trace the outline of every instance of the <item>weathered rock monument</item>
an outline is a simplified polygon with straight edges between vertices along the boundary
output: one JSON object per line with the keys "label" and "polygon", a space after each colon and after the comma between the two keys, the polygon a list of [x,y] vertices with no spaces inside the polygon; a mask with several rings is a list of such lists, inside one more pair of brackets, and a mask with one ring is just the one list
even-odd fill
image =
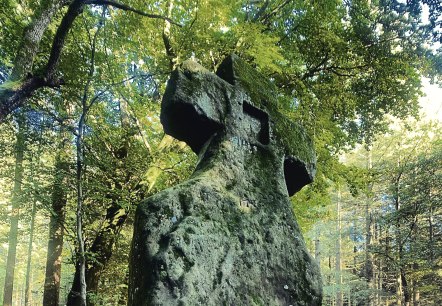
{"label": "weathered rock monument", "polygon": [[197,168],[189,180],[150,197],[139,206],[136,215],[130,270],[129,305],[294,305],[321,305],[321,283],[319,269],[308,253],[293,213],[289,197],[313,180],[315,169],[315,156],[311,140],[297,124],[291,122],[278,111],[275,91],[272,84],[266,81],[262,76],[236,56],[228,56],[220,66],[215,75],[193,61],[184,62],[171,76],[163,99],[161,119],[166,133],[186,142],[199,157]]}

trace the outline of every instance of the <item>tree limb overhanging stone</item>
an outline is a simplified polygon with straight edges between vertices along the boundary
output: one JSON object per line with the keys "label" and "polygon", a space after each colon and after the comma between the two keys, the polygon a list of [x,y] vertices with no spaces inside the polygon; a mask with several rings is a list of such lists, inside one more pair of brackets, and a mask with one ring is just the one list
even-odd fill
{"label": "tree limb overhanging stone", "polygon": [[196,169],[190,179],[183,183],[163,191],[147,199],[137,208],[130,268],[129,305],[320,305],[322,292],[319,268],[308,253],[298,226],[293,214],[289,197],[312,181],[315,171],[315,156],[311,140],[300,126],[291,122],[278,111],[275,91],[271,83],[240,59],[233,55],[225,59],[215,75],[193,61],[186,61],[171,74],[162,103],[161,120],[166,133],[186,142],[199,157]]}

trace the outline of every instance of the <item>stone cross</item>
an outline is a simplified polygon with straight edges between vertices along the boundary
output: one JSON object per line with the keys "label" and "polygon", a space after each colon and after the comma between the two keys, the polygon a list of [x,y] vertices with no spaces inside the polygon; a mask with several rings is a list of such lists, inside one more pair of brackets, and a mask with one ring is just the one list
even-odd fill
{"label": "stone cross", "polygon": [[215,75],[195,62],[187,61],[172,73],[162,102],[161,119],[165,132],[187,143],[199,157],[195,171],[187,181],[163,191],[145,200],[137,208],[132,246],[129,281],[129,305],[277,305],[321,305],[321,281],[318,266],[308,253],[294,215],[289,197],[312,181],[315,171],[315,156],[311,140],[300,126],[283,115],[278,106],[278,96],[273,84],[236,56],[232,55],[223,61]]}
{"label": "stone cross", "polygon": [[[161,113],[161,121],[166,133],[187,143],[195,153],[201,154],[205,145],[214,134],[221,134],[235,145],[243,148],[249,146],[253,149],[260,148],[273,151],[283,164],[284,176],[288,193],[291,196],[313,180],[316,162],[312,142],[301,127],[287,118],[278,111],[277,94],[273,85],[243,61],[235,55],[231,55],[222,62],[216,74],[210,72],[196,62],[190,60],[183,63],[180,68],[174,71],[169,81],[163,101]],[[268,169],[275,174],[279,169]]]}

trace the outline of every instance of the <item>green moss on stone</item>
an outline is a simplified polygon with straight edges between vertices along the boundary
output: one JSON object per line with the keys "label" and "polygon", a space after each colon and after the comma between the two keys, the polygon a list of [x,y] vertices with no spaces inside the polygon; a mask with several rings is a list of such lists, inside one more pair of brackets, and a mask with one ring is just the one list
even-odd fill
{"label": "green moss on stone", "polygon": [[295,156],[307,163],[311,164],[315,163],[315,154],[313,146],[313,142],[302,127],[283,114],[283,110],[278,102],[278,93],[276,87],[262,75],[245,62],[233,54],[230,59],[233,71],[232,81],[235,85],[239,85],[246,91],[255,107],[265,110],[269,115],[270,119],[274,122],[273,132],[278,142],[284,149],[286,154]]}

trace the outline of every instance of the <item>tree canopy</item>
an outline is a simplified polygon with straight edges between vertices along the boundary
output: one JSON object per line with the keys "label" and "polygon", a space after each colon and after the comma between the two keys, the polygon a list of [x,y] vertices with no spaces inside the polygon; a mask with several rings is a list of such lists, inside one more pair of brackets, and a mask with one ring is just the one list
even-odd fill
{"label": "tree canopy", "polygon": [[[10,203],[13,197],[9,195],[18,175],[24,175],[22,190],[30,197],[19,197],[22,224],[32,219],[32,198],[37,202],[35,225],[43,232],[43,216],[52,220],[48,236],[61,231],[73,249],[63,249],[64,258],[70,253],[71,275],[62,281],[75,287],[80,253],[85,256],[86,273],[85,280],[89,288],[89,304],[100,304],[106,298],[98,293],[121,284],[121,303],[124,303],[126,278],[123,267],[128,254],[114,245],[129,246],[133,207],[144,198],[187,177],[197,159],[185,145],[164,135],[159,120],[159,106],[170,71],[191,57],[214,72],[227,54],[235,53],[253,66],[277,87],[279,107],[288,117],[301,123],[314,140],[318,158],[318,172],[315,183],[293,198],[298,216],[308,230],[315,220],[323,216],[322,205],[333,202],[329,187],[336,183],[347,186],[354,196],[364,190],[370,172],[340,163],[339,156],[360,144],[370,148],[392,121],[418,115],[418,99],[422,94],[421,79],[426,76],[436,83],[441,82],[442,52],[434,46],[442,42],[441,7],[438,0],[364,0],[342,1],[332,0],[310,1],[176,0],[161,1],[67,0],[0,0],[0,158],[3,164],[0,181],[1,202]],[[81,214],[84,239],[75,238],[76,185],[80,182],[83,190]],[[11,210],[1,207],[2,232],[9,233]],[[416,158],[407,171],[436,161]],[[84,243],[84,252],[78,252],[80,240]],[[24,161],[16,163],[21,149]],[[64,300],[71,288],[64,288]],[[33,177],[40,178],[41,183],[35,184]],[[71,306],[79,302],[70,298]]]}

